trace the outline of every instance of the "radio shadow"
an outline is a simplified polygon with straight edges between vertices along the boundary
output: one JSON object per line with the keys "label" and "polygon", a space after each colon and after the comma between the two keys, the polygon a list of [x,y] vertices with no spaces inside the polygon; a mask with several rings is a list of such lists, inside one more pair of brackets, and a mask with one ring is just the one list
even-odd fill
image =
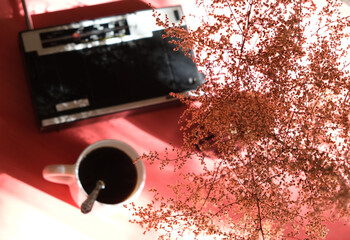
{"label": "radio shadow", "polygon": [[142,111],[137,111],[128,115],[124,117],[125,119],[144,131],[166,143],[171,143],[175,147],[180,147],[182,144],[182,132],[180,131],[180,127],[179,120],[186,107],[184,104],[178,103],[172,103],[174,104],[155,107],[155,108]]}

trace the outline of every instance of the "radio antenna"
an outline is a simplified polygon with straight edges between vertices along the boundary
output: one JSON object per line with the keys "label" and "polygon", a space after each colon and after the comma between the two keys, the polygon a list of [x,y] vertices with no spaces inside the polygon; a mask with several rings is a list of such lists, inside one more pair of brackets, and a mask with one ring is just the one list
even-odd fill
{"label": "radio antenna", "polygon": [[28,12],[27,7],[25,0],[20,0],[22,1],[22,5],[23,7],[24,13],[26,20],[27,28],[30,30],[34,29],[33,28],[33,23],[31,17]]}

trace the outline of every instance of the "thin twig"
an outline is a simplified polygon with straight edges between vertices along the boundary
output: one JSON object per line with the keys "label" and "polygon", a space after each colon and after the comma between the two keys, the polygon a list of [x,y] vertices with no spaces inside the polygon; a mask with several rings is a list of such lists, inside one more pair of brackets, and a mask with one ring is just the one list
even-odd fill
{"label": "thin twig", "polygon": [[318,34],[318,32],[322,29],[328,27],[326,28],[331,27],[329,26],[333,23],[339,23],[340,20],[345,20],[349,18],[350,18],[350,16],[344,16],[346,17],[337,18],[337,20],[332,21],[323,26],[318,28],[315,32],[311,34],[311,38],[312,37],[317,34]]}
{"label": "thin twig", "polygon": [[265,239],[264,235],[265,237],[264,232],[262,226],[262,219],[261,214],[260,201],[257,197],[256,199],[257,201],[258,215],[259,225],[259,229],[258,229],[261,233],[262,238],[263,240]]}
{"label": "thin twig", "polygon": [[[259,223],[259,228],[257,230],[261,232],[262,239],[265,240],[264,233],[262,225],[262,220],[260,204],[260,200],[256,192],[256,190],[254,194],[254,195],[257,202],[257,207],[258,211],[257,215]],[[255,178],[254,170],[253,168],[251,172],[252,176],[252,180],[255,188],[258,188],[258,184],[256,183]],[[250,157],[250,162],[252,165],[252,161]]]}
{"label": "thin twig", "polygon": [[[248,28],[250,24],[250,19],[251,11],[253,3],[253,2],[252,0],[249,4],[249,7],[247,11],[246,29],[245,29],[247,33],[248,29]],[[243,31],[242,33],[242,40],[241,53],[242,54],[244,47],[246,39],[245,33]]]}
{"label": "thin twig", "polygon": [[243,36],[244,33],[242,29],[238,23],[238,22],[230,5],[228,1],[229,0],[225,0],[233,17],[236,23],[242,34]]}
{"label": "thin twig", "polygon": [[204,201],[200,210],[201,211],[204,207],[206,203],[210,196],[212,189],[213,191],[213,186],[215,182],[219,171],[222,163],[223,163],[223,160],[222,160],[217,168],[212,182],[209,190],[205,200]]}

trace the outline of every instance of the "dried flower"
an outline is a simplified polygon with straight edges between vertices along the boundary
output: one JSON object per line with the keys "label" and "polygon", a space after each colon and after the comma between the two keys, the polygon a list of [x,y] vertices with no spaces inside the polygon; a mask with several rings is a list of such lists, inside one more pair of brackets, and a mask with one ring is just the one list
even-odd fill
{"label": "dried flower", "polygon": [[188,98],[178,97],[189,106],[180,120],[184,136],[184,145],[175,149],[175,159],[168,156],[162,159],[159,154],[144,155],[144,159],[159,160],[162,166],[171,165],[178,169],[198,161],[199,171],[182,173],[178,183],[171,187],[174,197],[162,198],[156,190],[154,200],[145,207],[134,207],[136,219],[134,221],[144,226],[146,230],[156,229],[165,231],[159,239],[170,239],[176,233],[179,238],[188,232],[195,240],[205,235],[218,239],[322,239],[327,235],[326,221],[343,217],[350,218],[350,206],[349,113],[350,109],[349,40],[350,18],[340,16],[340,1],[328,0],[323,7],[317,7],[312,0],[268,0],[264,1],[212,0],[209,4],[205,1],[197,1],[199,6],[206,9],[207,17],[198,28],[186,30],[178,26],[170,26],[158,18],[158,24],[167,27],[166,37],[176,37],[177,50],[183,50],[198,66],[206,76],[206,81],[194,96]]}

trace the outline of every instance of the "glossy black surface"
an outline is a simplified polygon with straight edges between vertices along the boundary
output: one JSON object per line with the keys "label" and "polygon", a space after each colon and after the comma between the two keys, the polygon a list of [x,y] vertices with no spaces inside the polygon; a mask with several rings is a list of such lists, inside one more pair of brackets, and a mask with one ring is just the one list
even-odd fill
{"label": "glossy black surface", "polygon": [[[162,96],[167,96],[171,92],[180,92],[195,89],[204,78],[198,72],[195,64],[182,52],[173,52],[174,45],[170,44],[168,39],[162,37],[163,31],[154,31],[152,37],[140,39],[109,45],[105,45],[77,50],[38,56],[36,51],[24,53],[27,67],[34,106],[39,121],[64,115],[114,106],[146,100]],[[76,108],[57,112],[56,104],[77,100],[78,99],[88,99],[89,106]],[[48,34],[41,34],[46,40],[51,38]],[[194,83],[189,79],[200,79]],[[55,36],[63,37],[62,32]]]}

